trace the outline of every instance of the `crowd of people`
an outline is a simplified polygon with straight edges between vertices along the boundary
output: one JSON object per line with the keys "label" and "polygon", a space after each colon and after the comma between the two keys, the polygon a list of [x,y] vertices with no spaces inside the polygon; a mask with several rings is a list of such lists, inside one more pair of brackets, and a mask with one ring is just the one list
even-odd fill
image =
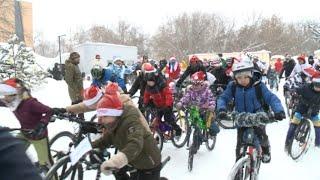
{"label": "crowd of people", "polygon": [[[72,52],[65,64],[64,79],[68,86],[68,90],[72,104],[67,107],[51,108],[39,102],[36,98],[32,97],[30,91],[21,80],[14,78],[3,81],[0,85],[0,93],[3,97],[0,102],[0,106],[8,107],[15,115],[19,121],[22,129],[29,129],[31,133],[21,132],[18,137],[25,142],[25,147],[33,144],[37,151],[40,167],[49,168],[52,164],[48,143],[47,123],[52,115],[66,112],[77,114],[80,118],[84,118],[83,112],[96,111],[99,123],[104,125],[105,130],[101,138],[94,142],[92,146],[104,149],[112,145],[118,149],[118,153],[101,164],[101,171],[108,175],[112,167],[120,169],[129,164],[138,170],[131,176],[131,180],[159,180],[161,167],[161,153],[157,146],[157,140],[153,138],[152,127],[162,119],[172,127],[176,137],[181,136],[182,130],[175,120],[173,109],[183,110],[189,106],[196,106],[200,108],[201,117],[207,121],[211,121],[209,129],[210,136],[218,136],[220,130],[215,118],[223,119],[227,117],[228,111],[245,112],[252,113],[273,111],[275,119],[280,121],[286,118],[285,110],[279,98],[269,89],[278,88],[281,78],[285,77],[284,91],[290,91],[294,96],[299,97],[299,102],[290,123],[284,148],[287,149],[294,136],[294,131],[307,111],[311,108],[311,119],[315,127],[315,145],[320,147],[320,118],[319,114],[320,92],[320,75],[319,71],[320,63],[312,57],[298,56],[297,63],[287,54],[284,59],[276,59],[274,63],[267,64],[257,57],[246,53],[240,57],[230,57],[224,58],[220,53],[218,58],[207,60],[202,60],[195,55],[191,56],[187,68],[183,70],[177,58],[173,57],[156,62],[149,61],[148,56],[143,56],[142,61],[133,68],[126,66],[123,59],[115,58],[112,63],[107,66],[97,54],[91,70],[92,82],[90,87],[84,89],[82,76],[79,68],[80,56],[78,52]],[[253,128],[260,141],[262,149],[262,162],[267,163],[271,162],[271,155],[270,144],[265,126],[258,126]],[[237,131],[236,160],[240,158],[240,149],[242,142],[242,135],[247,127],[238,127]],[[147,108],[152,108],[156,110],[156,117],[148,124],[143,114]],[[126,76],[135,73],[135,79],[131,86],[127,86]],[[139,99],[137,106],[130,98],[140,89]],[[209,119],[205,119],[206,111],[212,114]],[[117,179],[128,178],[123,175],[118,175]]]}

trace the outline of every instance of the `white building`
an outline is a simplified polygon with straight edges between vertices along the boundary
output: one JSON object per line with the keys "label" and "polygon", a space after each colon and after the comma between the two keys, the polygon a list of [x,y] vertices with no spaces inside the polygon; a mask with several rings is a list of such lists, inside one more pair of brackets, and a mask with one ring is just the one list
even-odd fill
{"label": "white building", "polygon": [[81,57],[80,59],[80,63],[79,65],[81,72],[85,72],[86,74],[90,74],[90,71],[93,65],[94,61],[96,55],[99,54],[101,58],[101,61],[106,65],[110,62],[112,62],[115,58],[119,57],[125,61],[125,64],[131,65],[135,61],[136,61],[138,54],[138,50],[136,46],[129,46],[113,44],[105,43],[97,43],[87,42],[76,46],[74,50],[79,53]]}

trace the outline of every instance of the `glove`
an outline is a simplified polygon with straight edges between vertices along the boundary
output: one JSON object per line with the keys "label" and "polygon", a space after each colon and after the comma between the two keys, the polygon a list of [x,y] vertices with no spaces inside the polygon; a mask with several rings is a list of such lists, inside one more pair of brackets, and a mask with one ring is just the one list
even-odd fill
{"label": "glove", "polygon": [[40,137],[46,129],[47,124],[43,122],[40,122],[36,127],[35,129],[31,131],[31,137],[34,138]]}
{"label": "glove", "polygon": [[281,111],[282,112],[275,113],[274,116],[276,120],[282,120],[286,118],[285,112]]}
{"label": "glove", "polygon": [[220,109],[218,114],[218,118],[221,119],[226,119],[227,117],[227,113],[225,109]]}
{"label": "glove", "polygon": [[125,154],[120,151],[115,155],[111,156],[111,158],[110,159],[103,162],[100,167],[102,173],[106,175],[111,175],[113,170],[122,168],[123,167],[128,164],[128,160]]}
{"label": "glove", "polygon": [[53,114],[57,115],[62,114],[67,112],[65,108],[52,108]]}

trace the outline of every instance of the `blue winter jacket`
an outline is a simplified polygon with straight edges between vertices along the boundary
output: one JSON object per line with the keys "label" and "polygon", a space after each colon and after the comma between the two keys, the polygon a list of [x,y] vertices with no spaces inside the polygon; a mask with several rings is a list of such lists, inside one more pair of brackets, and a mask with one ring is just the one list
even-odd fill
{"label": "blue winter jacket", "polygon": [[103,78],[101,79],[93,79],[93,80],[92,84],[100,87],[104,86],[107,82],[108,81],[119,83],[117,84],[124,90],[126,89],[125,80],[121,78],[120,77],[120,76],[115,73],[113,73],[111,69],[103,69]]}
{"label": "blue winter jacket", "polygon": [[[279,98],[274,94],[268,90],[264,83],[258,83],[246,88],[238,85],[236,85],[235,98],[235,111],[240,112],[248,112],[253,113],[261,111],[263,111],[263,108],[256,96],[256,90],[254,85],[258,85],[261,86],[261,89],[264,100],[268,105],[270,105],[274,113],[278,113],[279,112],[284,111],[283,107]],[[222,109],[226,110],[227,108],[227,104],[234,98],[232,92],[232,84],[235,82],[229,82],[226,89],[217,100],[217,109],[218,111]]]}

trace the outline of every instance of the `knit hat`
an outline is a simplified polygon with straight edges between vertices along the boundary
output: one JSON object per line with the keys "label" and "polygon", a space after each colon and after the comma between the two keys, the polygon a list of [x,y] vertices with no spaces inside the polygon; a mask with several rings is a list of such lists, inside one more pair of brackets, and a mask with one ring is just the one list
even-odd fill
{"label": "knit hat", "polygon": [[0,95],[4,96],[5,95],[14,95],[18,93],[17,88],[18,82],[17,84],[16,78],[11,78],[5,81],[1,84],[0,85]]}
{"label": "knit hat", "polygon": [[83,102],[86,106],[90,106],[96,103],[100,100],[103,95],[103,94],[99,88],[97,86],[91,85],[90,87],[85,89],[83,93],[84,100]]}
{"label": "knit hat", "polygon": [[117,83],[109,83],[106,87],[105,91],[105,95],[102,98],[98,103],[97,108],[97,115],[98,117],[107,116],[121,116],[123,112],[123,106],[122,102],[121,102],[118,94],[117,93],[118,87]]}
{"label": "knit hat", "polygon": [[95,57],[95,59],[101,59],[100,55],[98,53]]}

